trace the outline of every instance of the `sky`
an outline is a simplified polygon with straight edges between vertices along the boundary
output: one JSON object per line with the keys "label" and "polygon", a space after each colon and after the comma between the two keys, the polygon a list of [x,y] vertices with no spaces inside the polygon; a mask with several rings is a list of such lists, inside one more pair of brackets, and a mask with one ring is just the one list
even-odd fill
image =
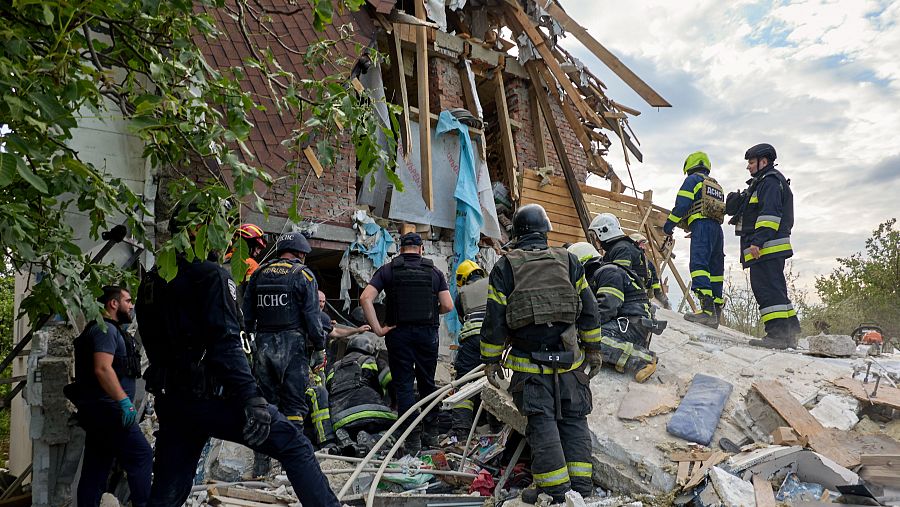
{"label": "sky", "polygon": [[[865,240],[881,221],[900,216],[900,57],[900,2],[860,0],[806,1],[634,0],[626,3],[591,0],[559,0],[567,12],[674,106],[653,109],[570,35],[560,42],[605,82],[608,96],[643,113],[629,122],[640,140],[644,163],[632,163],[632,171],[638,190],[653,189],[655,203],[670,209],[683,178],[682,167],[687,154],[700,150],[710,154],[713,175],[727,191],[743,189],[749,176],[743,156],[748,147],[766,141],[778,150],[777,167],[790,179],[795,198],[795,224],[791,240],[795,251],[793,269],[803,287],[811,290],[816,276],[830,273],[838,258],[863,250]],[[739,272],[737,237],[726,223],[726,271]],[[677,230],[676,262],[683,276],[687,276],[688,243]],[[614,143],[607,158],[624,181],[629,181],[620,146]]]}

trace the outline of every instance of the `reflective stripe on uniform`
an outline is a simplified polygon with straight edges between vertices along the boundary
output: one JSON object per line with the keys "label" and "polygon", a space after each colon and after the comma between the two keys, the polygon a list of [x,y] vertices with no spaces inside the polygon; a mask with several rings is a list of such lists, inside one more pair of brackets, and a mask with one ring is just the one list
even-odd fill
{"label": "reflective stripe on uniform", "polygon": [[582,342],[588,343],[592,343],[599,342],[602,336],[602,332],[601,328],[597,328],[585,331],[583,330],[579,330],[579,336]]}
{"label": "reflective stripe on uniform", "polygon": [[754,204],[759,202],[758,193],[756,192],[754,192],[751,196],[749,200],[750,205],[751,204]]}
{"label": "reflective stripe on uniform", "polygon": [[760,215],[757,219],[755,226],[756,229],[767,227],[777,231],[779,228],[781,220],[781,217],[776,216],[772,215]]}
{"label": "reflective stripe on uniform", "polygon": [[576,293],[579,294],[584,290],[589,288],[588,282],[586,280],[584,276],[585,275],[582,275],[575,285]]}
{"label": "reflective stripe on uniform", "polygon": [[648,362],[653,362],[653,357],[641,351],[635,349],[633,344],[629,342],[619,341],[607,336],[603,336],[601,339],[601,343],[611,348],[617,349],[621,351],[621,354],[617,362],[616,367],[617,371],[623,372],[629,358],[633,355]]}
{"label": "reflective stripe on uniform", "polygon": [[358,420],[367,418],[389,420],[396,420],[398,415],[390,411],[388,407],[374,404],[366,404],[351,408],[340,412],[334,416],[333,428],[336,430],[346,425]]}
{"label": "reflective stripe on uniform", "polygon": [[718,275],[720,276],[709,276],[709,278],[710,282],[715,283],[720,282],[724,282],[724,276],[722,275]]}
{"label": "reflective stripe on uniform", "polygon": [[667,219],[669,221],[676,223],[676,224],[680,222],[681,221],[681,217],[678,217],[678,216],[671,213],[670,214]]}
{"label": "reflective stripe on uniform", "polygon": [[[792,250],[790,243],[790,238],[781,238],[765,242],[760,250],[760,258],[770,254]],[[750,248],[744,250],[744,261],[747,262],[753,260],[753,257],[750,253]]]}
{"label": "reflective stripe on uniform", "polygon": [[480,344],[480,352],[482,357],[488,358],[497,357],[501,356],[503,351],[504,347],[503,345],[498,345],[492,344],[486,341],[487,340],[482,340]]}
{"label": "reflective stripe on uniform", "polygon": [[709,272],[705,270],[694,270],[696,271],[691,271],[690,275],[692,279],[695,278],[703,277],[707,278],[711,278]]}
{"label": "reflective stripe on uniform", "polygon": [[464,324],[460,332],[459,337],[459,341],[462,341],[474,335],[480,334],[483,322],[482,320],[476,320],[474,321],[469,321]]}
{"label": "reflective stripe on uniform", "polygon": [[389,369],[385,369],[379,373],[378,379],[381,386],[383,388],[392,381],[392,377],[391,373]]}
{"label": "reflective stripe on uniform", "polygon": [[570,477],[592,477],[592,464],[587,462],[567,462],[567,467]]}
{"label": "reflective stripe on uniform", "polygon": [[613,261],[613,263],[623,266],[630,267],[632,266],[631,260],[625,259],[618,259]]}
{"label": "reflective stripe on uniform", "polygon": [[619,299],[624,302],[624,293],[620,290],[613,287],[604,286],[597,289],[597,295],[600,295],[602,293],[609,294]]}
{"label": "reflective stripe on uniform", "polygon": [[506,296],[500,291],[496,290],[492,285],[488,285],[488,299],[502,305],[507,306],[507,301]]}
{"label": "reflective stripe on uniform", "polygon": [[764,308],[760,310],[761,320],[764,323],[772,320],[789,318],[798,315],[792,304],[786,304],[784,305],[775,305]]}
{"label": "reflective stripe on uniform", "polygon": [[456,409],[460,409],[472,411],[474,410],[474,403],[471,399],[466,399],[456,404],[451,408]]}
{"label": "reflective stripe on uniform", "polygon": [[361,368],[366,369],[377,371],[379,370],[379,368],[375,361],[369,361],[364,363],[361,367]]}
{"label": "reflective stripe on uniform", "polygon": [[541,487],[551,487],[560,485],[570,481],[567,467],[561,467],[563,468],[544,473],[534,473],[533,477],[536,484]]}
{"label": "reflective stripe on uniform", "polygon": [[701,218],[705,218],[703,214],[701,213],[694,213],[687,218],[687,224],[689,225],[694,221]]}
{"label": "reflective stripe on uniform", "polygon": [[718,305],[723,305],[724,303],[724,298],[720,297],[715,297],[714,299],[714,303]]}
{"label": "reflective stripe on uniform", "polygon": [[656,289],[661,289],[661,284],[660,282],[656,282],[652,284],[651,288],[655,290]]}
{"label": "reflective stripe on uniform", "polygon": [[285,417],[291,421],[303,421],[303,417],[298,415],[289,415]]}
{"label": "reflective stripe on uniform", "polygon": [[695,195],[689,191],[681,190],[679,190],[677,194],[679,196],[685,197],[690,199],[694,199]]}
{"label": "reflective stripe on uniform", "polygon": [[[510,370],[524,373],[547,374],[553,374],[554,370],[552,367],[538,364],[532,361],[530,357],[525,357],[510,353],[504,362],[504,366]],[[560,373],[565,373],[580,368],[584,360],[584,351],[580,348],[572,366],[568,368],[559,368],[555,370]]]}

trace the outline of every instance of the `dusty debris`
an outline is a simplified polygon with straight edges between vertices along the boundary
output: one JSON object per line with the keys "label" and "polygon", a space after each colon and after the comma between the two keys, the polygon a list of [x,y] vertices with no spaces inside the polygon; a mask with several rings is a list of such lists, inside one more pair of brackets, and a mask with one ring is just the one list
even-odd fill
{"label": "dusty debris", "polygon": [[810,410],[810,414],[814,416],[824,427],[842,430],[851,430],[859,421],[857,414],[859,408],[859,404],[856,400],[843,396],[829,394],[823,397],[814,408]]}
{"label": "dusty debris", "polygon": [[743,507],[755,505],[755,495],[753,485],[749,482],[744,480],[729,473],[717,466],[711,468],[709,473],[711,481],[723,505],[727,507]]}
{"label": "dusty debris", "polygon": [[623,396],[617,415],[618,419],[633,420],[643,420],[647,418],[667,413],[677,408],[679,401],[676,385],[657,385],[650,383],[642,384],[633,382],[628,385],[627,393]]}
{"label": "dusty debris", "polygon": [[814,355],[828,357],[849,357],[853,356],[856,350],[856,344],[850,336],[844,335],[829,335],[822,334],[808,337],[809,349],[809,354]]}

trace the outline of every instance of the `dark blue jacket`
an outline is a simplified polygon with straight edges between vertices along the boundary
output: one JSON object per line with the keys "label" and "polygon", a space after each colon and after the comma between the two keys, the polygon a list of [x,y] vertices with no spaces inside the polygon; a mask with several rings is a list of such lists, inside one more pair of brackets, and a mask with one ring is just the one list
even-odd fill
{"label": "dark blue jacket", "polygon": [[[744,268],[763,260],[792,257],[793,253],[790,236],[794,221],[793,196],[789,183],[779,170],[767,167],[748,181],[749,188],[740,193],[736,192],[729,194],[726,204],[726,212],[733,215],[738,212],[739,201],[747,199],[736,226],[736,235],[740,236],[741,260]],[[749,252],[751,244],[761,248],[761,255],[759,259],[753,259]]]}
{"label": "dark blue jacket", "polygon": [[686,216],[696,200],[700,198],[699,191],[702,185],[703,176],[709,176],[709,171],[704,169],[694,171],[686,177],[678,192],[675,204],[663,228],[666,234],[671,235],[678,224],[684,220],[689,228],[698,219],[712,220],[705,217],[699,212],[689,216]]}

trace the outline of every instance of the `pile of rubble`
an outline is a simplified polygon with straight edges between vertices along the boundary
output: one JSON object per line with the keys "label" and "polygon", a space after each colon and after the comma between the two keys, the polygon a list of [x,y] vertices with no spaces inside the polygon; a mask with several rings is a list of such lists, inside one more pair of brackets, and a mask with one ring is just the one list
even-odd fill
{"label": "pile of rubble", "polygon": [[[684,321],[677,313],[660,310],[659,317],[669,321],[668,329],[650,346],[661,358],[658,373],[643,385],[609,369],[593,379],[594,409],[588,420],[592,431],[595,495],[586,499],[572,493],[565,504],[573,506],[651,505],[738,506],[836,502],[872,505],[900,505],[900,422],[893,415],[900,407],[900,359],[891,354],[868,355],[869,351],[843,336],[822,335],[801,341],[800,350],[776,351],[747,347],[748,337],[723,327],[716,331]],[[484,409],[500,421],[475,427],[470,444],[446,438],[440,448],[391,460],[377,485],[372,505],[434,506],[520,505],[519,493],[532,482],[522,437],[525,422],[512,405],[508,394],[480,380],[460,388],[460,399],[480,391]],[[298,502],[285,476],[276,467],[268,478],[252,478],[253,453],[232,443],[212,442],[202,474],[207,484],[197,485],[188,505],[292,505]],[[385,452],[379,452],[373,461],[360,466],[361,459],[317,454],[334,491],[344,491],[342,503],[364,505]],[[443,401],[445,409],[456,401],[453,395]],[[549,497],[538,501],[549,505]]]}

